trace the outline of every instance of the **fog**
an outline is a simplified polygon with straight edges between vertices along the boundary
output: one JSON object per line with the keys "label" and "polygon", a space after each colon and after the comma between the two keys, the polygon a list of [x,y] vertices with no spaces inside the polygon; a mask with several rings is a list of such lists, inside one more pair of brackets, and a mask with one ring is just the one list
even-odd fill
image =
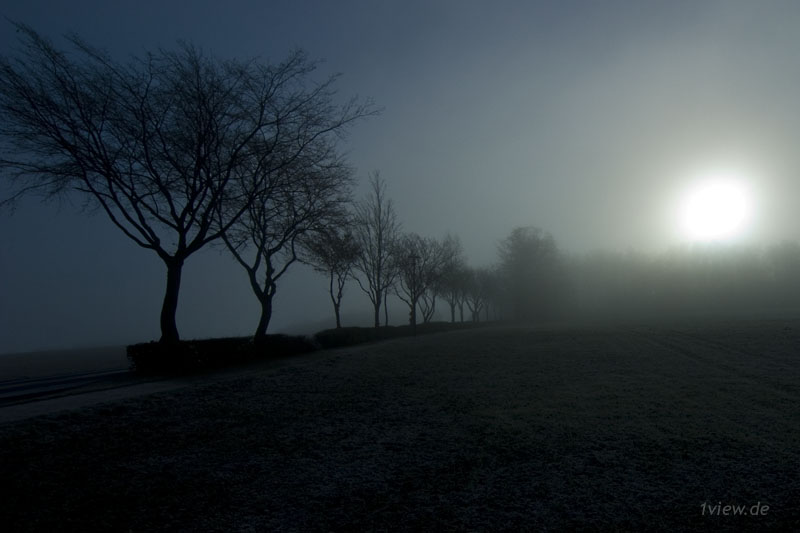
{"label": "fog", "polygon": [[[487,2],[228,2],[194,2],[190,10],[161,2],[7,2],[0,9],[4,18],[25,24],[66,49],[62,36],[72,32],[120,59],[187,40],[219,57],[279,62],[296,46],[323,62],[318,77],[341,71],[336,89],[343,100],[355,94],[372,99],[383,111],[356,124],[340,146],[357,177],[354,199],[368,195],[368,173],[379,169],[403,231],[440,239],[449,234],[459,237],[468,266],[489,269],[502,263],[497,247],[517,227],[535,227],[551,237],[558,251],[558,281],[537,281],[539,287],[557,287],[551,308],[536,311],[535,319],[634,318],[701,314],[792,312],[798,293],[796,198],[800,197],[800,108],[795,104],[800,72],[795,56],[799,45],[800,6],[795,2],[602,2],[507,2],[500,6]],[[86,209],[80,196],[48,202],[26,197],[13,211],[0,211],[0,353],[138,342],[157,338],[166,272],[157,257],[128,240],[101,212]],[[246,276],[221,246],[210,246],[193,255],[185,264],[176,320],[183,339],[252,334],[260,313]],[[745,227],[725,242],[693,242],[680,223],[681,200],[707,169],[730,168],[746,183],[752,212]],[[278,284],[269,332],[311,332],[334,325],[326,277],[299,263]],[[357,284],[349,282],[343,300],[344,325],[370,325],[370,303]],[[517,319],[510,297],[525,291],[510,281],[496,304],[500,317]],[[13,58],[18,36],[4,19],[0,52]],[[397,297],[390,297],[389,322],[405,324],[409,311]],[[448,307],[441,302],[437,319],[449,319]]]}

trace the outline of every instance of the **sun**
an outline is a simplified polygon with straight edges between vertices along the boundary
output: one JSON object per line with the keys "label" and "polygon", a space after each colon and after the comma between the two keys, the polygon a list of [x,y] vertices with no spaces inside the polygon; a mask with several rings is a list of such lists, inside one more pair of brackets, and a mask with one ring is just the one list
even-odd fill
{"label": "sun", "polygon": [[683,231],[687,238],[696,242],[717,242],[734,240],[742,234],[746,228],[751,214],[751,206],[750,197],[745,182],[740,176],[730,173],[717,173],[699,177],[689,189],[682,204],[681,221]]}

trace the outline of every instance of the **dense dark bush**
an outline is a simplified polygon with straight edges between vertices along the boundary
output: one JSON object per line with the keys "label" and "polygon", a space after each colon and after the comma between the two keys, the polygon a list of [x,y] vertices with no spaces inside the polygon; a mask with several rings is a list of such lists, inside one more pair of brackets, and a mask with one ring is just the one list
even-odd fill
{"label": "dense dark bush", "polygon": [[[143,343],[127,346],[127,354],[133,372],[145,375],[181,375],[218,369],[263,360],[274,357],[287,356],[310,352],[316,350],[342,347],[413,335],[414,331],[410,325],[375,328],[367,327],[353,327],[325,330],[317,333],[312,338],[279,334],[268,335],[265,344],[256,345],[251,337],[228,338],[182,341],[175,345],[166,345],[156,342]],[[483,326],[488,323],[459,323],[435,322],[417,325],[416,331],[417,335]]]}
{"label": "dense dark bush", "polygon": [[155,342],[132,345],[127,347],[127,355],[133,371],[142,374],[183,374],[204,371],[256,361],[272,357],[286,356],[309,352],[318,349],[318,345],[306,337],[282,335],[268,335],[266,342],[257,346],[250,337],[213,339],[182,341],[175,345],[165,345]]}

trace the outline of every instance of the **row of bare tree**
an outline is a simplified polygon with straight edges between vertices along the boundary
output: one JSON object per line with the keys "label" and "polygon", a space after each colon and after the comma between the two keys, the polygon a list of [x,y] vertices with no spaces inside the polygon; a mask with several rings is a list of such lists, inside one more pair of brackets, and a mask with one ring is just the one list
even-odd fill
{"label": "row of bare tree", "polygon": [[353,278],[372,303],[375,327],[388,322],[387,298],[394,295],[408,305],[410,324],[433,320],[438,300],[448,304],[451,319],[500,317],[534,321],[553,316],[568,306],[607,312],[628,309],[638,316],[644,311],[707,306],[748,308],[791,305],[799,296],[800,247],[789,243],[764,254],[666,256],[655,260],[625,257],[564,258],[551,237],[534,228],[517,228],[500,244],[498,265],[480,270],[467,265],[459,240],[451,235],[439,239],[403,233],[384,181],[374,173],[369,194],[360,202],[352,203],[353,172],[338,150],[340,140],[358,120],[380,112],[370,101],[336,99],[336,75],[315,81],[316,63],[299,50],[277,64],[219,60],[187,44],[174,51],[161,50],[122,62],[72,36],[66,52],[25,25],[16,25],[20,45],[12,57],[0,57],[0,177],[10,194],[0,205],[9,205],[30,192],[47,196],[76,195],[91,209],[103,212],[122,234],[164,261],[167,283],[160,314],[161,341],[179,341],[176,317],[183,264],[197,252],[212,244],[227,250],[243,269],[262,310],[254,339],[265,339],[279,280],[295,262],[308,262],[327,275],[337,326],[341,326],[340,309],[346,283]]}
{"label": "row of bare tree", "polygon": [[183,267],[189,258],[208,245],[225,248],[244,270],[262,311],[254,337],[257,343],[265,338],[279,279],[298,261],[308,262],[328,275],[337,326],[341,325],[340,308],[346,282],[353,277],[372,303],[375,327],[380,325],[381,307],[388,323],[387,297],[394,294],[409,306],[410,324],[416,324],[418,309],[425,323],[433,318],[438,297],[449,303],[452,321],[457,307],[463,321],[465,304],[474,320],[499,300],[495,272],[467,268],[459,240],[448,235],[442,241],[402,232],[384,182],[377,173],[372,177],[370,194],[363,202],[351,203],[353,173],[338,151],[338,142],[357,120],[379,113],[373,103],[353,99],[337,104],[334,75],[319,82],[312,79],[317,65],[298,50],[278,64],[220,60],[186,44],[173,51],[160,50],[122,63],[74,36],[68,36],[69,50],[63,51],[25,25],[16,24],[20,45],[14,57],[0,57],[0,172],[12,195],[2,202],[8,206],[29,192],[49,196],[78,195],[88,208],[101,211],[128,239],[159,256],[166,268],[166,285],[160,316],[161,342],[179,341],[176,317]]}
{"label": "row of bare tree", "polygon": [[386,184],[377,172],[370,179],[370,193],[364,200],[355,204],[350,214],[338,224],[311,236],[306,243],[305,261],[329,277],[330,295],[336,317],[337,327],[341,327],[340,310],[344,287],[348,279],[353,279],[370,300],[373,308],[375,328],[380,326],[381,310],[383,305],[384,323],[388,322],[387,298],[393,293],[408,305],[410,325],[417,324],[417,309],[421,309],[423,321],[429,323],[435,312],[436,299],[450,273],[463,266],[464,258],[459,240],[450,236],[441,241],[411,233],[403,233],[391,200],[387,195]]}
{"label": "row of bare tree", "polygon": [[451,321],[456,322],[456,310],[460,320],[465,321],[465,307],[471,321],[507,316],[520,319],[541,318],[553,312],[565,286],[561,279],[561,260],[553,239],[535,228],[517,228],[500,245],[500,263],[493,268],[475,268],[468,266],[459,238],[449,235],[440,240],[411,233],[403,233],[384,181],[377,172],[370,179],[370,192],[364,200],[355,204],[348,215],[341,218],[338,224],[309,235],[304,244],[303,260],[327,276],[337,327],[341,327],[340,309],[345,285],[352,278],[371,301],[375,327],[380,327],[381,309],[383,305],[384,324],[388,324],[387,298],[393,294],[409,307],[409,325],[416,326],[420,312],[422,323],[428,323],[435,317],[437,300],[443,300],[449,307]]}
{"label": "row of bare tree", "polygon": [[457,307],[463,321],[465,304],[474,320],[493,303],[499,308],[497,272],[467,268],[459,240],[449,235],[442,240],[402,233],[384,182],[377,173],[372,177],[370,194],[363,202],[351,203],[353,173],[338,151],[338,142],[356,121],[379,112],[371,102],[353,99],[336,104],[335,75],[316,82],[312,77],[317,65],[298,50],[278,64],[219,60],[188,44],[173,51],[160,50],[122,63],[74,36],[68,36],[69,50],[61,50],[26,25],[16,24],[20,45],[14,57],[0,57],[0,172],[12,195],[2,202],[7,205],[31,192],[47,196],[78,195],[88,208],[102,211],[128,239],[159,256],[166,268],[166,285],[160,316],[161,342],[179,341],[176,317],[183,267],[189,258],[209,244],[224,247],[244,270],[261,309],[255,340],[265,339],[279,280],[296,261],[308,262],[328,275],[337,326],[341,325],[340,308],[346,282],[353,277],[372,303],[375,327],[380,325],[381,307],[388,323],[387,299],[392,293],[408,305],[410,324],[416,324],[418,309],[425,323],[433,318],[438,297],[449,304],[452,321]]}
{"label": "row of bare tree", "polygon": [[272,303],[278,280],[299,257],[299,245],[304,238],[340,224],[354,178],[336,145],[354,122],[379,112],[371,102],[353,99],[337,104],[334,88],[336,75],[316,82],[312,77],[317,65],[298,50],[278,64],[216,59],[191,45],[183,45],[176,51],[159,50],[121,63],[75,36],[67,37],[71,49],[63,51],[25,25],[16,24],[20,45],[14,57],[0,57],[0,173],[12,195],[2,202],[9,206],[25,194],[78,195],[88,208],[103,211],[128,239],[159,256],[166,268],[166,288],[160,315],[161,342],[178,342],[179,336],[175,318],[184,262],[207,245],[224,245],[245,271],[262,310],[255,341],[263,340],[272,314]]}

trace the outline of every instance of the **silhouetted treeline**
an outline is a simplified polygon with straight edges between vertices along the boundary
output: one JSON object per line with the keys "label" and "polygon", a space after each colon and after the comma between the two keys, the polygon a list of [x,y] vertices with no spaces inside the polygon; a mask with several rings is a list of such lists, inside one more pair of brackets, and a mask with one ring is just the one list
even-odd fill
{"label": "silhouetted treeline", "polygon": [[[696,245],[677,248],[658,254],[598,251],[584,254],[568,254],[560,251],[554,238],[536,227],[515,228],[498,246],[498,261],[494,266],[481,268],[470,267],[462,253],[458,239],[451,236],[448,258],[439,270],[431,270],[435,280],[426,285],[426,298],[445,301],[450,321],[508,320],[527,322],[591,318],[606,319],[648,319],[705,316],[781,314],[800,310],[800,243],[788,242],[767,246]],[[422,256],[414,251],[412,259]]]}
{"label": "silhouetted treeline", "polygon": [[378,113],[372,103],[353,98],[340,103],[335,90],[336,76],[313,79],[318,64],[298,49],[279,63],[219,59],[187,43],[172,51],[163,49],[123,62],[73,36],[67,38],[69,50],[62,50],[27,26],[14,23],[20,41],[12,57],[0,56],[0,173],[12,197],[0,200],[0,207],[32,192],[48,196],[74,195],[106,215],[124,236],[160,258],[166,269],[166,286],[160,315],[161,341],[170,345],[180,340],[176,318],[184,263],[201,249],[222,243],[244,270],[261,310],[254,336],[257,341],[265,340],[279,279],[298,259],[303,239],[323,234],[339,223],[350,197],[353,174],[339,150],[340,139],[358,119]]}

